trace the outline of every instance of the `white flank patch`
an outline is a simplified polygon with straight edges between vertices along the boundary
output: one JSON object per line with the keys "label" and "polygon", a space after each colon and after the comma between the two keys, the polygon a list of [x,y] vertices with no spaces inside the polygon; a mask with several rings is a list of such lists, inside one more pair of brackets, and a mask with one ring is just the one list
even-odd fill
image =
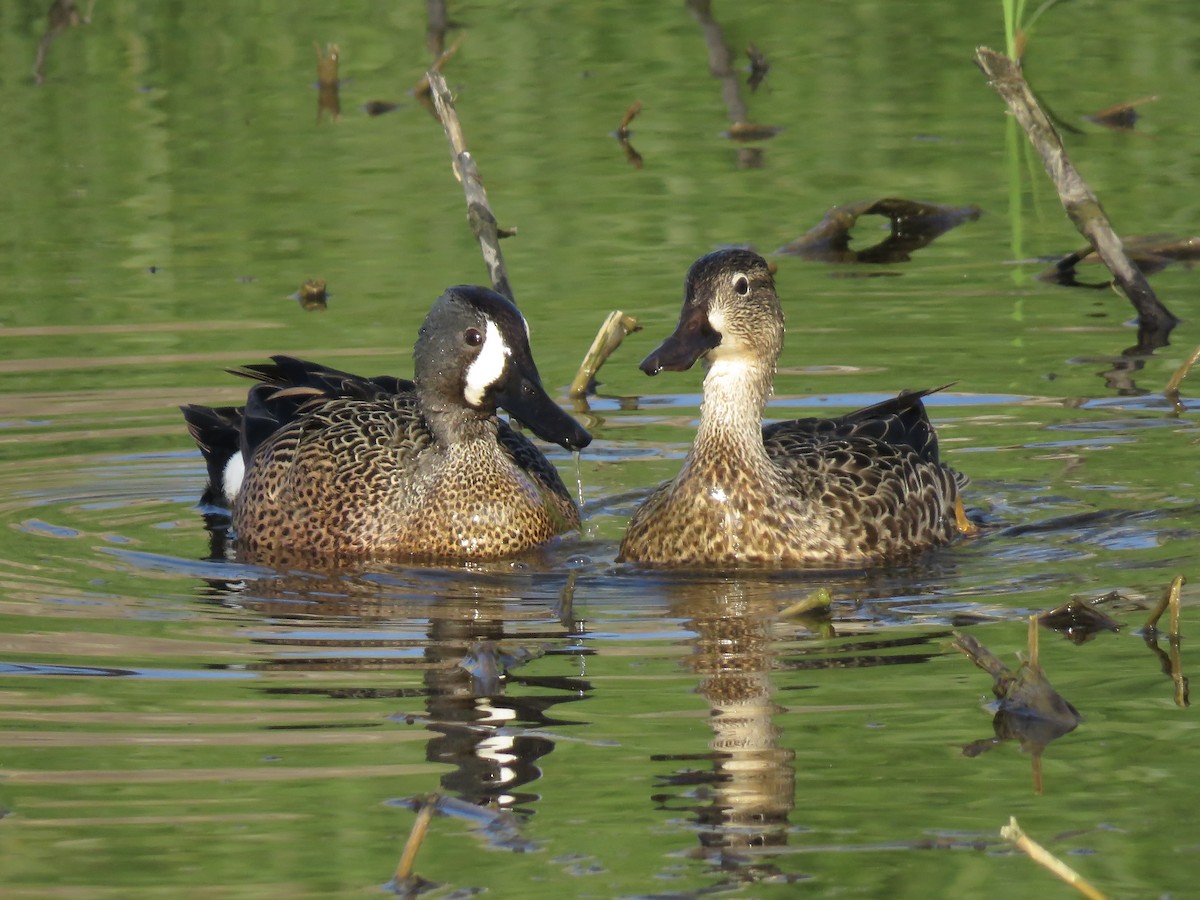
{"label": "white flank patch", "polygon": [[474,407],[480,406],[487,389],[496,383],[503,375],[506,365],[506,359],[511,353],[496,325],[489,320],[486,327],[485,339],[477,357],[467,370],[465,380],[464,397],[468,404]]}
{"label": "white flank patch", "polygon": [[227,503],[232,504],[239,492],[245,473],[245,465],[241,452],[236,452],[227,462],[222,473],[222,483],[221,487]]}

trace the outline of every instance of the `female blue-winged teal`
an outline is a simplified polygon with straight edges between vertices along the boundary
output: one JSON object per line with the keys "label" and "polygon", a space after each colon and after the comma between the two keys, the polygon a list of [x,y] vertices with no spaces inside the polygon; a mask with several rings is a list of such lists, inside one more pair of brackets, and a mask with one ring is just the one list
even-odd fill
{"label": "female blue-winged teal", "polygon": [[387,556],[448,559],[493,559],[523,551],[579,525],[579,512],[556,470],[534,444],[496,417],[500,406],[542,438],[574,451],[588,445],[592,437],[545,393],[530,352],[527,324],[513,303],[482,286],[450,287],[435,303],[421,327],[414,351],[415,382],[389,377],[364,378],[288,357],[234,371],[263,382],[250,389],[245,409],[186,406],[182,412],[206,459],[210,480],[208,498],[229,504],[239,552],[254,559]]}
{"label": "female blue-winged teal", "polygon": [[646,374],[686,370],[703,355],[707,363],[698,433],[678,476],[655,491],[635,513],[620,548],[619,560],[662,564],[799,566],[817,564],[865,565],[895,559],[950,540],[972,527],[961,513],[957,474],[938,461],[937,440],[920,399],[931,391],[906,394],[832,420],[802,419],[762,426],[761,417],[771,389],[785,329],[783,313],[766,260],[753,252],[726,248],[698,259],[687,274],[683,307],[676,331],[640,364]]}

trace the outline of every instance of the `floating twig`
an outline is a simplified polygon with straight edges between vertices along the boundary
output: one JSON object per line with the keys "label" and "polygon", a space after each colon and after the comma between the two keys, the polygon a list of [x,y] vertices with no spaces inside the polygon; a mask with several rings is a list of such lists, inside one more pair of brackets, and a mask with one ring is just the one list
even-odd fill
{"label": "floating twig", "polygon": [[582,398],[592,389],[595,375],[607,359],[620,345],[628,334],[641,330],[641,325],[635,318],[626,314],[618,309],[609,314],[599,330],[584,358],[569,388],[569,396],[573,398]]}
{"label": "floating twig", "polygon": [[500,248],[498,228],[476,165],[467,148],[463,131],[453,104],[453,98],[442,75],[432,68],[427,74],[430,89],[438,117],[442,124],[449,143],[454,173],[462,185],[466,199],[470,226],[478,241],[488,270],[492,286],[497,292],[515,301]]}
{"label": "floating twig", "polygon": [[1010,823],[1000,829],[1001,837],[1010,842],[1018,849],[1066,883],[1091,900],[1105,900],[1105,895],[1082,877],[1069,866],[1028,836],[1021,828],[1015,817],[1010,817]]}
{"label": "floating twig", "polygon": [[423,798],[394,874],[394,880],[397,885],[401,884],[411,876],[417,854],[424,839],[440,798],[440,792],[436,792]]}
{"label": "floating twig", "polygon": [[1069,159],[1058,133],[1025,81],[1019,63],[1002,54],[985,47],[978,47],[975,58],[991,85],[1006,103],[1042,158],[1045,169],[1055,186],[1067,214],[1080,233],[1087,239],[1112,273],[1116,283],[1137,310],[1139,321],[1139,346],[1146,350],[1164,346],[1171,331],[1179,321],[1159,300],[1141,272],[1130,262],[1099,201]]}

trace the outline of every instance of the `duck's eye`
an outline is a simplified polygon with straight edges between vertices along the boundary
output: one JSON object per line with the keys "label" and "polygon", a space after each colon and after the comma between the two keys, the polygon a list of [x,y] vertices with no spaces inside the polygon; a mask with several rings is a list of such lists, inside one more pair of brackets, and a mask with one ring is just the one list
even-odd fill
{"label": "duck's eye", "polygon": [[484,339],[482,333],[478,330],[474,328],[468,328],[464,333],[464,341],[470,346],[478,346],[482,344]]}
{"label": "duck's eye", "polygon": [[749,293],[750,287],[748,278],[743,274],[740,273],[734,276],[732,284],[734,289],[739,296],[745,296]]}

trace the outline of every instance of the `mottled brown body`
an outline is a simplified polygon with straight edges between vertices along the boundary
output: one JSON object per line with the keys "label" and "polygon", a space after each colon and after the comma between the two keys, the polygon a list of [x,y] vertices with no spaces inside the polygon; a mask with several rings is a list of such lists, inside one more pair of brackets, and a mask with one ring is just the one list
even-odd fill
{"label": "mottled brown body", "polygon": [[783,316],[769,268],[759,255],[743,250],[722,250],[702,258],[689,271],[683,311],[676,331],[641,366],[651,375],[664,368],[686,369],[702,355],[708,363],[700,425],[693,446],[677,478],[659,487],[635,513],[621,545],[619,560],[693,566],[759,565],[763,566],[866,565],[897,559],[952,540],[956,534],[957,475],[938,461],[936,437],[920,400],[927,392],[901,396],[836,419],[801,419],[761,427],[762,411],[769,396],[783,337]]}
{"label": "mottled brown body", "polygon": [[545,392],[528,346],[528,325],[510,300],[484,287],[461,285],[449,288],[433,305],[420,329],[414,351],[414,381],[388,376],[363,377],[292,357],[275,356],[269,364],[248,365],[234,372],[260,382],[249,391],[245,407],[183,406],[184,418],[206,461],[210,481],[204,501],[229,507],[239,555],[254,562],[287,564],[381,556],[425,559],[486,560],[521,553],[579,525],[579,512],[555,468],[532,442],[496,416],[501,406],[541,438],[577,452],[592,437]]}
{"label": "mottled brown body", "polygon": [[952,540],[958,532],[954,521],[955,475],[946,467],[927,461],[912,447],[891,445],[826,419],[824,433],[813,427],[817,420],[799,420],[769,429],[757,448],[722,447],[717,440],[695,447],[677,478],[657,489],[634,516],[620,550],[624,559],[682,564],[741,564],[791,566],[834,564],[863,565],[899,558]]}
{"label": "mottled brown body", "polygon": [[383,400],[333,400],[284,427],[255,453],[232,511],[239,549],[257,557],[277,550],[306,551],[325,556],[404,556],[434,558],[492,559],[524,551],[580,524],[578,512],[555,469],[528,440],[494,418],[478,420],[476,432],[446,447],[436,443],[412,395]]}

